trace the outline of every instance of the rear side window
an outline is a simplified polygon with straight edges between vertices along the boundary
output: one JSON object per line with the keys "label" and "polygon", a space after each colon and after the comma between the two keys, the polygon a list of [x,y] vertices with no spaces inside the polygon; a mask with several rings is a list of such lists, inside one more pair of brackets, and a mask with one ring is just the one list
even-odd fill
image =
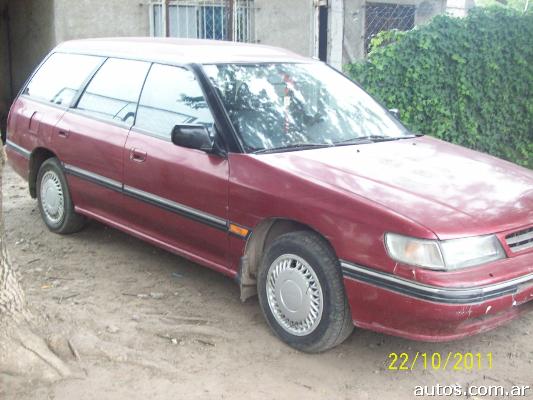
{"label": "rear side window", "polygon": [[96,117],[112,120],[130,125],[133,123],[140,93],[150,65],[150,63],[138,61],[118,59],[108,59],[95,75],[89,84],[78,102],[77,109]]}
{"label": "rear side window", "polygon": [[103,60],[101,57],[60,53],[53,53],[45,62],[35,74],[24,91],[25,94],[33,98],[49,102],[63,106],[69,106],[84,82],[96,68],[100,65]]}
{"label": "rear side window", "polygon": [[213,125],[213,118],[206,102],[200,86],[192,72],[183,68],[164,65],[154,64],[148,76],[141,96],[135,126],[141,129],[166,139],[170,139],[173,127],[178,124],[202,124],[211,129]]}

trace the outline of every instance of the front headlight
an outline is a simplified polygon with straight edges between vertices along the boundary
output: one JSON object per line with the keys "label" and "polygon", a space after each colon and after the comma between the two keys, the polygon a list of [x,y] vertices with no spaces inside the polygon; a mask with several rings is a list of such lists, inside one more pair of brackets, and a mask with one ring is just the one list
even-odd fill
{"label": "front headlight", "polygon": [[447,269],[458,269],[481,264],[500,259],[505,258],[505,253],[497,237],[493,235],[472,237],[442,241],[440,243],[445,263]]}
{"label": "front headlight", "polygon": [[385,233],[385,246],[390,256],[395,260],[403,263],[436,270],[453,270],[477,265],[500,259],[505,258],[505,254],[501,245],[497,237],[493,235],[472,237],[442,241],[421,239],[414,238],[392,233]]}

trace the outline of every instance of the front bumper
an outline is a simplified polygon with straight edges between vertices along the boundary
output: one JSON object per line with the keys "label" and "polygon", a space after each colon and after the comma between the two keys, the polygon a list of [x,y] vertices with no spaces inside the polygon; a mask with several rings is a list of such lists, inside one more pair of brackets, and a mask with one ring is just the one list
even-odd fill
{"label": "front bumper", "polygon": [[509,280],[481,286],[453,287],[432,286],[343,261],[342,266],[346,291],[352,312],[352,318],[356,326],[411,339],[426,341],[444,341],[457,339],[486,331],[501,325],[527,311],[533,310],[533,272],[529,271],[522,275]]}

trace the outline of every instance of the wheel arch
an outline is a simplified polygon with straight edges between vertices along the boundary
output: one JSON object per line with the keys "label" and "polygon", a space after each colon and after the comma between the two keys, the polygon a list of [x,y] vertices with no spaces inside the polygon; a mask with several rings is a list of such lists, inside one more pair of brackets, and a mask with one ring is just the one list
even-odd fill
{"label": "wheel arch", "polygon": [[254,227],[253,231],[247,240],[243,256],[240,263],[238,278],[240,288],[241,302],[257,294],[257,272],[263,255],[266,248],[278,237],[286,233],[298,231],[310,231],[320,235],[335,253],[334,248],[326,236],[310,225],[295,220],[279,217],[272,217],[264,220]]}
{"label": "wheel arch", "polygon": [[37,197],[36,183],[39,170],[43,162],[50,158],[57,157],[55,153],[48,149],[43,147],[36,147],[32,152],[30,156],[29,164],[28,183],[30,195],[33,199]]}

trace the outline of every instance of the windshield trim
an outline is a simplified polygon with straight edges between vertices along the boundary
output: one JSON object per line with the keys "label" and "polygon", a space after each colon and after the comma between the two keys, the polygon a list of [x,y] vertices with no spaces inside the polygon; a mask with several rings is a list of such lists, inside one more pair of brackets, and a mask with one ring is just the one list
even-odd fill
{"label": "windshield trim", "polygon": [[208,64],[190,64],[191,68],[197,77],[201,86],[204,91],[206,100],[208,104],[215,121],[220,128],[216,130],[214,141],[216,143],[218,138],[223,139],[221,145],[227,152],[231,152],[239,154],[246,154],[245,147],[239,134],[233,125],[223,101],[218,92],[216,87],[207,74],[203,67]]}

